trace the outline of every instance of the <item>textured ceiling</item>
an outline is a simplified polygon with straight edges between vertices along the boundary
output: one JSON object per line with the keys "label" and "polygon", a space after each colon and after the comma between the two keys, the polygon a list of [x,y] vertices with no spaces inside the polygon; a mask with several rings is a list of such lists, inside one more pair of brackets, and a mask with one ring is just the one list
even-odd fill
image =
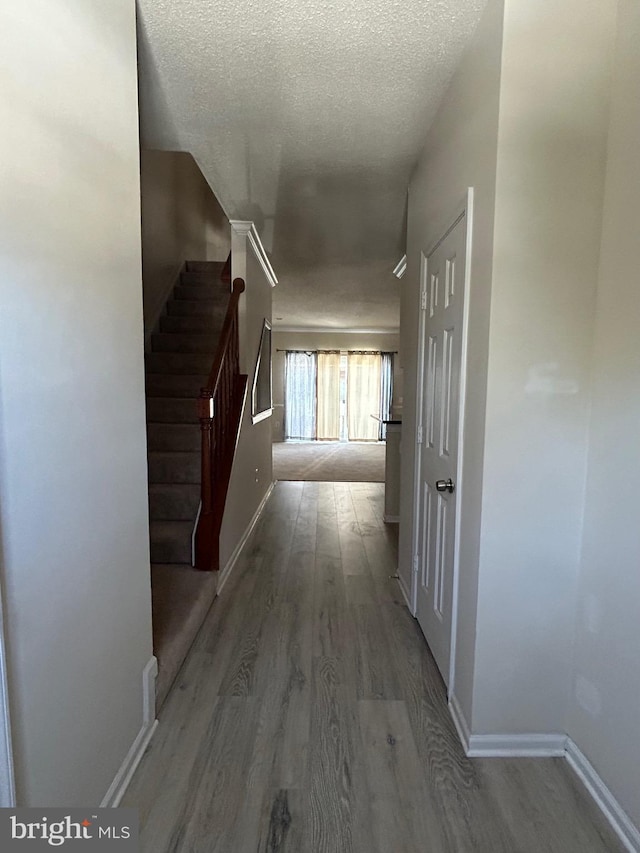
{"label": "textured ceiling", "polygon": [[144,147],[191,151],[230,218],[254,220],[281,282],[273,295],[276,326],[390,328],[399,324],[399,283],[390,273],[404,251],[406,188],[443,92],[487,0],[244,0],[138,0],[141,120]]}

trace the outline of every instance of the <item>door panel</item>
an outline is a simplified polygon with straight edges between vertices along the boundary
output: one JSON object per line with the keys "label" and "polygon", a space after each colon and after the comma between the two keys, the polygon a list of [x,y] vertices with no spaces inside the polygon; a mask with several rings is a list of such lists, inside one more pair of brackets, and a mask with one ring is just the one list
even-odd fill
{"label": "door panel", "polygon": [[[456,495],[458,460],[459,398],[463,324],[463,287],[465,272],[466,217],[462,216],[428,257],[423,268],[423,294],[421,298],[424,312],[422,356],[424,360],[422,367],[423,386],[420,396],[420,428],[417,434],[422,437],[419,447],[420,504],[418,510],[418,574],[416,615],[444,679],[448,684],[451,650],[451,636],[453,605],[453,579],[455,559]],[[453,492],[436,488],[438,481],[453,483]]]}
{"label": "door panel", "polygon": [[434,447],[435,433],[436,386],[438,347],[437,340],[434,336],[429,336],[428,343],[428,364],[426,374],[426,378],[427,386],[426,390],[427,400],[426,423],[426,438],[429,449]]}
{"label": "door panel", "polygon": [[441,409],[442,415],[441,438],[441,443],[440,452],[441,456],[450,456],[452,442],[451,425],[452,374],[454,367],[453,363],[455,330],[451,328],[443,331],[443,371],[442,392]]}

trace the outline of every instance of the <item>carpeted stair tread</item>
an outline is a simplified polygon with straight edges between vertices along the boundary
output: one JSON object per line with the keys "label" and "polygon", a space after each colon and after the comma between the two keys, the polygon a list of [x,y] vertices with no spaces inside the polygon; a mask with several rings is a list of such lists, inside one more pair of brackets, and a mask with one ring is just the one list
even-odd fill
{"label": "carpeted stair tread", "polygon": [[213,357],[205,353],[150,352],[146,354],[145,360],[147,373],[184,374],[209,374],[213,361]]}
{"label": "carpeted stair tread", "polygon": [[167,316],[216,316],[220,315],[223,318],[226,312],[228,300],[210,299],[191,300],[184,299],[180,300],[170,300],[166,306]]}
{"label": "carpeted stair tread", "polygon": [[199,396],[201,389],[207,385],[208,375],[204,374],[181,374],[147,373],[145,377],[146,393],[148,397],[179,397],[190,398],[195,408],[195,398]]}
{"label": "carpeted stair tread", "polygon": [[[174,300],[189,300],[193,301],[210,300],[215,300],[223,297],[223,293],[217,285],[206,283],[189,285],[178,285],[174,287],[173,296]],[[228,291],[226,297],[228,300]]]}
{"label": "carpeted stair tread", "polygon": [[191,563],[193,522],[187,521],[150,521],[150,547],[152,563]]}
{"label": "carpeted stair tread", "polygon": [[218,336],[221,330],[226,310],[225,306],[220,306],[219,312],[213,312],[203,315],[198,314],[186,316],[173,316],[166,315],[160,318],[160,330],[164,333],[206,333]]}
{"label": "carpeted stair tread", "polygon": [[197,413],[195,399],[172,397],[146,397],[147,422],[182,423],[198,423]]}
{"label": "carpeted stair tread", "polygon": [[214,334],[190,333],[192,334],[172,333],[160,333],[153,334],[151,340],[153,352],[201,353],[208,353],[212,360],[217,348],[218,335]]}
{"label": "carpeted stair tread", "polygon": [[200,452],[170,451],[150,451],[148,455],[148,477],[150,485],[162,483],[167,484],[173,483],[180,484],[199,484],[201,479]]}
{"label": "carpeted stair tread", "polygon": [[200,627],[215,597],[218,579],[215,573],[197,571],[187,562],[181,564],[168,564],[156,563],[151,565],[151,577],[153,620],[153,650],[159,662],[159,671],[156,687],[157,709],[161,706]]}
{"label": "carpeted stair tread", "polygon": [[230,292],[230,285],[221,281],[219,277],[207,271],[183,271],[180,276],[180,284],[187,286],[211,285],[217,288],[221,294]]}
{"label": "carpeted stair tread", "polygon": [[210,273],[216,276],[219,280],[226,263],[225,261],[187,261],[185,265],[185,272],[201,272]]}
{"label": "carpeted stair tread", "polygon": [[199,424],[150,423],[149,423],[147,423],[147,432],[148,451],[189,452],[199,453],[201,448],[201,437]]}
{"label": "carpeted stair tread", "polygon": [[153,483],[149,485],[149,512],[151,521],[164,520],[186,520],[193,521],[197,513],[200,497],[200,488],[199,484]]}

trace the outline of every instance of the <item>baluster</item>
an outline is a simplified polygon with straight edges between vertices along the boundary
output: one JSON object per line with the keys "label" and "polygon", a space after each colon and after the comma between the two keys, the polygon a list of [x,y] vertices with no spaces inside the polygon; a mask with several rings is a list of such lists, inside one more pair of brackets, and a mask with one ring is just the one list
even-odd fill
{"label": "baluster", "polygon": [[234,378],[238,373],[238,313],[236,309],[233,319],[231,338],[231,359]]}
{"label": "baluster", "polygon": [[212,395],[208,389],[202,389],[198,402],[198,414],[201,432],[201,489],[202,511],[205,515],[212,511],[212,489],[211,470],[212,448],[212,426],[211,409]]}
{"label": "baluster", "polygon": [[219,390],[216,390],[214,399],[215,403],[214,407],[213,430],[213,451],[210,463],[210,469],[212,482],[215,482],[217,467],[217,458],[219,450],[218,426],[220,415],[220,401]]}

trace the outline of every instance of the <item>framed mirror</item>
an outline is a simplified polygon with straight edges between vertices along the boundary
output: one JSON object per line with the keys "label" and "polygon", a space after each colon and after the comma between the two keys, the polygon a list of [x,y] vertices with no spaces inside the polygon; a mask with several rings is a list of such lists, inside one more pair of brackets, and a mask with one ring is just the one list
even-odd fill
{"label": "framed mirror", "polygon": [[272,326],[265,318],[263,325],[254,373],[252,389],[252,420],[254,424],[272,415],[272,370],[271,366],[272,358]]}

